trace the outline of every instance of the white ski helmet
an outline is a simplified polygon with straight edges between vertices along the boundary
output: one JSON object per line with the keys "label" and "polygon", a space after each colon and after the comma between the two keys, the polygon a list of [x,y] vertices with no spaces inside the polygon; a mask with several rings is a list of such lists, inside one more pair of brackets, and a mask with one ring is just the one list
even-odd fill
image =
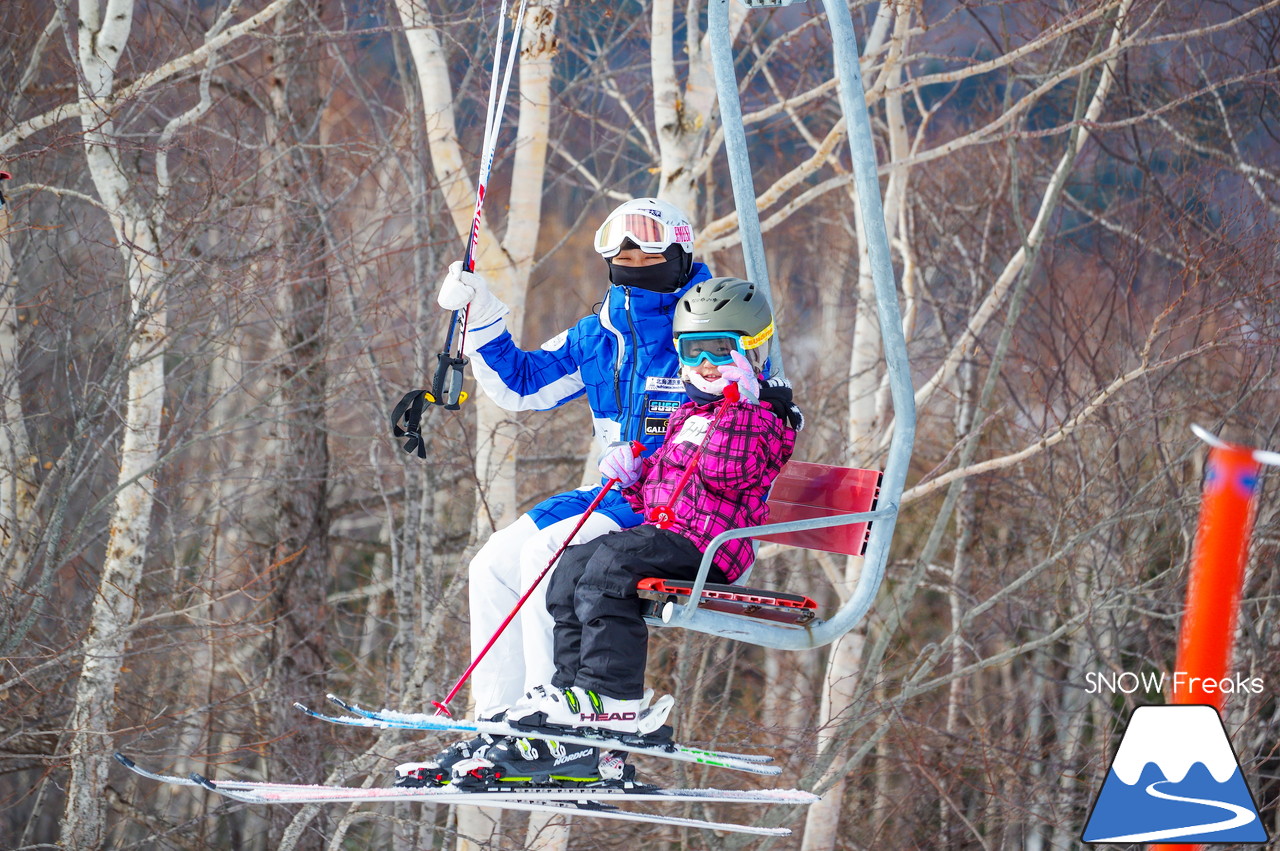
{"label": "white ski helmet", "polygon": [[693,251],[693,228],[686,214],[671,203],[655,198],[639,198],[622,203],[607,216],[595,234],[595,249],[605,260],[617,256],[626,240],[630,240],[647,253],[663,254],[671,245],[676,244],[691,258]]}

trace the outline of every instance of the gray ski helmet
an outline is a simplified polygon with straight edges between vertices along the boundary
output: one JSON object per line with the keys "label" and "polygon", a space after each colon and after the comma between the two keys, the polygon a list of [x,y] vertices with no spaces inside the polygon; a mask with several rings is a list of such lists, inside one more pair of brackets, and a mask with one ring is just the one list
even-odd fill
{"label": "gray ski helmet", "polygon": [[763,366],[769,351],[768,342],[774,331],[772,310],[765,292],[755,283],[735,277],[718,277],[701,282],[686,292],[677,303],[673,320],[673,337],[688,333],[713,332],[732,332],[739,336],[750,361],[758,368]]}

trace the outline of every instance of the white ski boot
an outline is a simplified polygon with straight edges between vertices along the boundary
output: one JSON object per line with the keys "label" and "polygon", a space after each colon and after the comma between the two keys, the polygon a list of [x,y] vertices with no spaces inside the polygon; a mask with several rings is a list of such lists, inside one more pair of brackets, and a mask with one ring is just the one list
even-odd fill
{"label": "white ski boot", "polygon": [[663,725],[674,703],[674,699],[666,695],[650,707],[654,691],[646,689],[644,697],[636,699],[618,699],[576,686],[562,689],[551,686],[537,686],[511,708],[506,717],[510,723],[540,727],[579,728],[642,736],[654,732]]}

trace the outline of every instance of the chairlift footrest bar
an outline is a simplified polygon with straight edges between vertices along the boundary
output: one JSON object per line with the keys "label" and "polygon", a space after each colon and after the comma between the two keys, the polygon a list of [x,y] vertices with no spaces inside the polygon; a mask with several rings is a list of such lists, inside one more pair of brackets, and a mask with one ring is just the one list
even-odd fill
{"label": "chairlift footrest bar", "polygon": [[[806,624],[814,620],[817,614],[817,603],[806,596],[785,592],[709,583],[704,586],[699,608],[787,624]],[[654,578],[640,580],[636,590],[645,603],[645,615],[660,618],[665,603],[687,604],[694,583],[688,581]]]}

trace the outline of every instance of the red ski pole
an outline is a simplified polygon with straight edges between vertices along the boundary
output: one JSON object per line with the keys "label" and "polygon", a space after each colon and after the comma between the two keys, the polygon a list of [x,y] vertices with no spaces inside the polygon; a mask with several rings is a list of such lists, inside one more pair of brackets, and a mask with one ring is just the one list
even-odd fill
{"label": "red ski pole", "polygon": [[694,471],[704,448],[727,406],[740,398],[739,388],[737,382],[731,382],[725,386],[723,398],[708,429],[707,435],[695,450],[685,470],[667,501],[663,504],[651,507],[647,513],[647,519],[661,529],[668,529],[676,519],[675,506]]}
{"label": "red ski pole", "polygon": [[[551,558],[547,565],[534,580],[490,638],[466,669],[442,702],[432,701],[437,708],[437,715],[441,714],[452,717],[447,707],[460,690],[466,681],[550,570],[584,524],[587,519],[595,510],[608,492],[620,479],[611,478],[606,481],[599,493],[588,506],[572,530]],[[644,450],[644,445],[637,441],[631,441],[630,445],[634,457],[640,457]]]}

